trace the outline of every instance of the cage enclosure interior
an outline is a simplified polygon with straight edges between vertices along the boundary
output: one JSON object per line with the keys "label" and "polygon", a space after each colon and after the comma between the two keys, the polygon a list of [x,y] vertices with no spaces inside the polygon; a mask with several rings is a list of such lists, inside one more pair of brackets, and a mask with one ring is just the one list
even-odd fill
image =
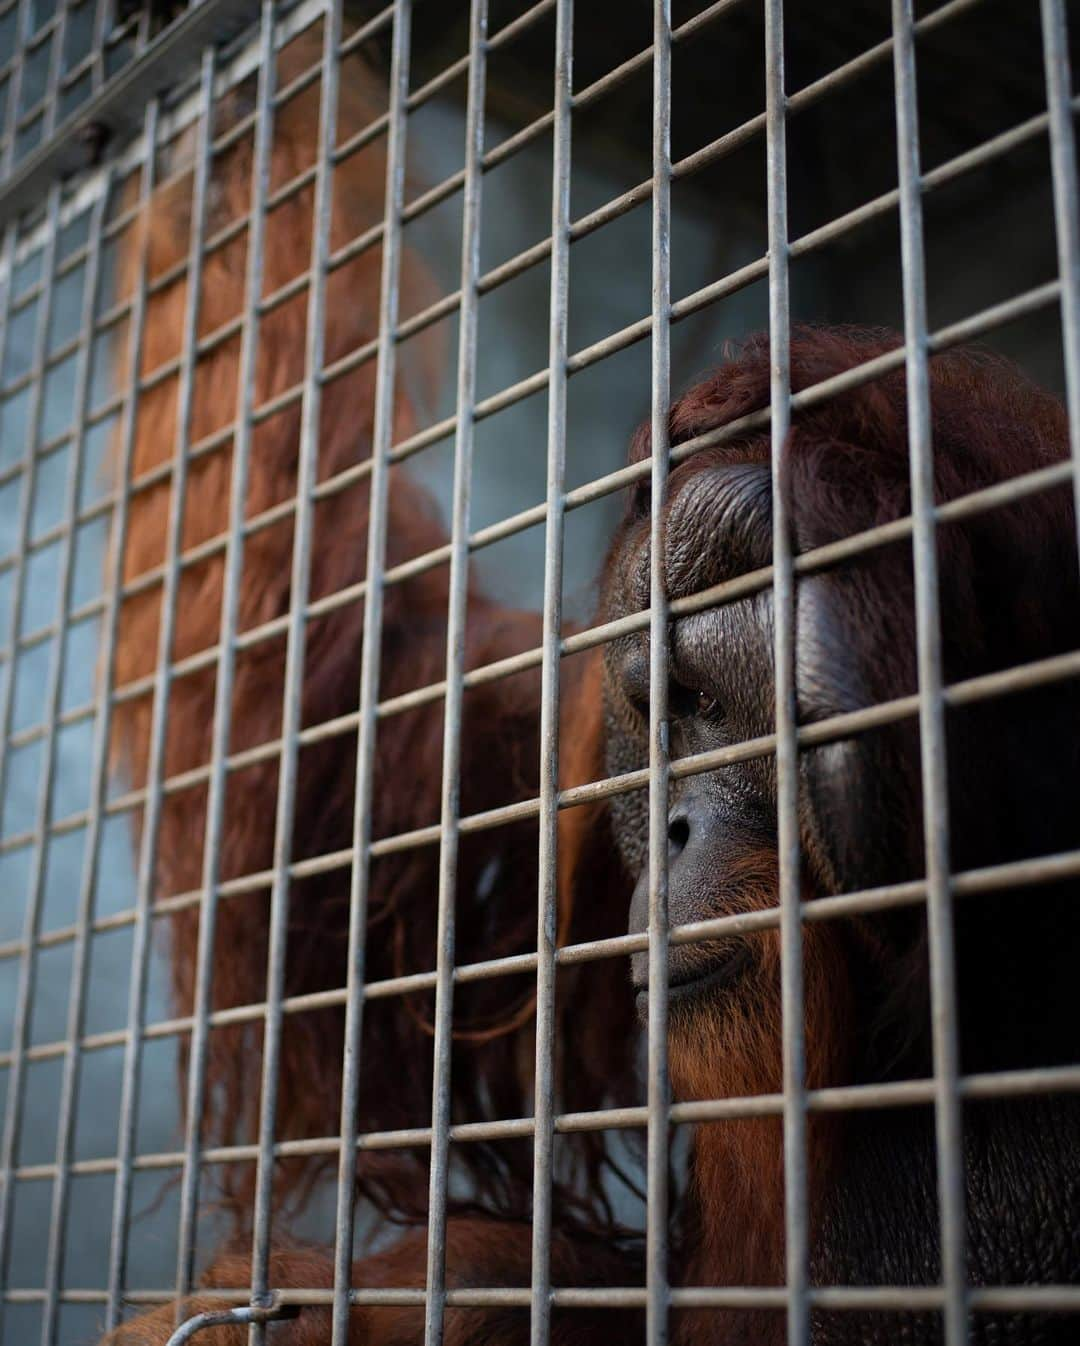
{"label": "cage enclosure interior", "polygon": [[1080,13],[1070,0],[388,0],[0,0],[0,1346],[147,1346],[195,1339],[302,1346],[646,1343],[650,1346],[1068,1346],[1080,1326],[1080,1051],[1074,967],[1080,948],[1080,559],[1080,239],[1073,70]]}

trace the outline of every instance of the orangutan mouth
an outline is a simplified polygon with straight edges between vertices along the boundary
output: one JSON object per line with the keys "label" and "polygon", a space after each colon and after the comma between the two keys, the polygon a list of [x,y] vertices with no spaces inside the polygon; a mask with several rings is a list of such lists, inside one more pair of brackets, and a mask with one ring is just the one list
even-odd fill
{"label": "orangutan mouth", "polygon": [[[704,964],[699,960],[692,962],[678,956],[681,950],[673,949],[669,959],[668,1003],[671,1009],[681,1013],[691,1011],[704,1001],[732,988],[745,972],[751,960],[750,950],[745,943],[726,944],[717,950],[717,956]],[[646,979],[642,985],[635,982],[637,1013],[643,1023],[647,1021],[648,1007],[648,985]]]}

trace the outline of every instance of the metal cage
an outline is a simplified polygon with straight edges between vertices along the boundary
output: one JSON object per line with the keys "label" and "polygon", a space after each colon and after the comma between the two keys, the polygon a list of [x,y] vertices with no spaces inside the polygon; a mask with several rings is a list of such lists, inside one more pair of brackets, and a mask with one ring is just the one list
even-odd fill
{"label": "metal cage", "polygon": [[[1078,1088],[1079,1065],[970,1076],[959,1069],[952,927],[953,898],[1080,874],[1076,851],[957,874],[949,870],[945,708],[1078,674],[1080,651],[947,687],[940,654],[936,528],[1029,494],[1080,481],[1072,461],[939,505],[934,502],[927,360],[977,337],[1023,353],[1067,398],[1073,457],[1080,453],[1080,221],[1066,1],[856,4],[840,41],[824,7],[786,56],[783,0],[719,0],[699,11],[664,0],[625,19],[629,56],[603,65],[614,6],[583,32],[571,0],[500,6],[393,3],[345,15],[340,0],[202,0],[189,8],[115,7],[106,0],[0,0],[0,661],[0,1093],[0,1340],[71,1344],[192,1291],[203,1244],[214,1241],[201,1184],[208,1166],[254,1165],[252,1283],[218,1291],[222,1310],[178,1322],[175,1342],[230,1322],[254,1325],[330,1306],[334,1343],[347,1341],[349,1305],[423,1306],[425,1343],[439,1343],[448,1306],[527,1309],[534,1343],[547,1340],[553,1308],[642,1306],[649,1343],[666,1341],[671,1307],[765,1307],[786,1315],[788,1342],[809,1343],[812,1307],[937,1310],[949,1346],[966,1341],[973,1312],[1080,1311],[1076,1286],[968,1286],[965,1269],[961,1100]],[[776,756],[780,895],[756,923],[781,932],[784,1088],[758,1097],[673,1103],[667,1082],[667,943],[717,937],[735,917],[670,931],[665,907],[669,782],[721,766],[737,751]],[[653,557],[662,558],[660,507],[668,471],[718,434],[668,447],[674,334],[693,329],[676,380],[723,336],[745,331],[750,293],[773,339],[771,406],[748,421],[773,440],[774,560],[768,569],[669,603],[658,558],[646,611],[579,630],[563,623],[584,557],[596,557],[616,494],[635,482],[651,482]],[[941,1280],[924,1286],[812,1286],[808,1261],[807,1115],[903,1103],[933,1106],[939,1179]],[[803,1038],[803,923],[923,903],[929,928],[934,1075],[901,1083],[808,1089]],[[924,879],[803,903],[796,772],[800,748],[915,716],[921,732],[927,868]],[[706,1121],[765,1115],[783,1118],[786,1282],[780,1287],[670,1285],[668,1237],[671,1135]],[[795,580],[900,538],[913,547],[918,637],[918,694],[805,726],[796,718]],[[364,1133],[347,1105],[339,1134],[296,1140],[277,1132],[278,1055],[285,1018],[327,1004],[345,1014],[344,1100],[361,1088],[363,1005],[416,990],[434,991],[434,1075],[429,1126]],[[793,413],[904,366],[910,407],[911,514],[882,529],[794,555],[784,453]],[[771,587],[775,606],[776,732],[763,742],[671,761],[665,729],[669,620]],[[550,1257],[555,1139],[593,1131],[643,1134],[645,1285],[553,1286]],[[642,1102],[597,1113],[559,1112],[554,1094],[554,1007],[558,969],[648,949],[651,986]],[[558,813],[646,786],[649,800],[649,933],[560,945],[556,930]],[[447,1288],[443,1262],[454,1147],[525,1136],[534,1142],[531,1287]],[[559,789],[559,662],[634,630],[650,632],[649,769]],[[512,973],[535,982],[534,1115],[452,1119],[449,1088],[454,987]],[[787,358],[794,271],[835,249],[838,260],[811,276],[803,309],[859,272],[859,232],[879,229],[896,262],[875,293],[903,330],[905,345],[836,379],[792,393]],[[531,952],[465,964],[455,962],[454,891],[459,839],[528,818],[539,824],[538,924]],[[399,1146],[431,1155],[426,1285],[351,1286],[357,1154]],[[469,816],[460,809],[462,701],[470,688],[540,669],[540,793]],[[212,938],[203,933],[195,1003],[177,1015],[163,992],[154,923],[185,907],[211,932],[219,904],[251,891],[266,895],[269,945],[264,999],[216,1008],[209,990]],[[438,848],[437,963],[380,983],[364,983],[364,918],[370,863],[418,847]],[[373,839],[370,826],[376,732],[387,716],[442,704],[442,807],[436,826]],[[288,1154],[329,1156],[338,1173],[323,1243],[335,1249],[335,1285],[283,1288],[271,1278],[275,1161]],[[380,692],[380,620],[386,587],[434,566],[449,566],[445,675],[392,699]],[[352,874],[348,982],[307,998],[286,996],[290,884],[335,870]],[[297,859],[292,842],[300,750],[345,733],[357,741],[354,845]],[[543,643],[495,663],[465,668],[468,567],[528,533],[530,549],[509,562],[508,592],[543,609]],[[307,625],[320,614],[364,603],[356,712],[332,724],[304,724],[302,698]],[[263,1048],[246,1087],[259,1093],[257,1135],[215,1148],[201,1134],[207,1052],[219,1025],[260,1023]],[[843,143],[827,144],[815,166],[786,148],[801,121],[839,97],[848,118],[870,85],[884,85],[896,121],[878,166],[893,185],[867,193]],[[273,863],[257,875],[223,877],[220,845],[230,778],[257,759],[278,764]],[[388,471],[439,452],[430,477],[447,510],[448,542],[395,570],[385,565]],[[361,585],[311,597],[319,504],[363,478],[371,497],[367,568]],[[371,458],[327,478],[319,469],[320,403],[328,383],[367,362],[376,369]],[[256,748],[231,746],[229,722],[235,660],[264,641],[285,642],[280,731]],[[933,287],[931,227],[1007,205],[1012,162],[1032,200],[1029,234],[1006,217],[966,282]],[[324,353],[328,288],[336,270],[379,247],[377,337],[335,364]],[[456,386],[407,434],[394,425],[405,342],[449,321],[456,336]],[[285,617],[237,629],[245,545],[287,515],[293,530],[290,604]],[[206,793],[201,885],[164,896],[156,889],[156,836],[168,798],[196,782]],[[165,771],[171,691],[195,670],[213,667],[217,681],[211,760],[184,780]],[[119,253],[161,188],[183,173],[192,183],[188,253],[170,274],[151,276],[144,237],[129,275]],[[331,237],[335,169],[375,142],[386,146],[383,218],[358,238]],[[253,399],[261,327],[296,294],[306,295],[305,377],[261,405]],[[244,505],[262,424],[286,405],[300,410],[293,493],[254,515]],[[211,554],[223,562],[219,637],[211,649],[179,660],[172,650],[185,573]],[[277,204],[304,190],[311,195],[311,257],[281,292],[262,292],[267,223]],[[202,334],[197,303],[204,258],[247,232],[244,308],[222,333]],[[190,433],[197,366],[217,342],[240,341],[236,418],[200,440]],[[228,531],[192,545],[183,527],[190,474],[232,443]],[[149,676],[118,686],[113,671],[124,600],[152,589],[160,596],[158,644]],[[651,297],[628,323],[616,255],[600,291],[575,256],[629,219]],[[318,90],[311,161],[291,183],[270,182],[274,119],[304,90]],[[170,496],[160,562],[134,578],[124,576],[131,501],[164,481]],[[346,138],[336,124],[345,62],[369,50],[389,89],[385,108]],[[251,209],[215,234],[208,221],[214,164],[241,140],[251,146]],[[188,296],[175,356],[148,370],[140,356],[152,296],[186,273]],[[176,406],[166,458],[140,475],[132,459],[140,398],[169,380]],[[408,229],[450,259],[438,295],[403,317],[399,269]],[[761,64],[727,125],[701,79],[738,85],[724,26],[748,10]],[[119,783],[110,759],[116,708],[141,698],[149,713],[145,781]],[[413,126],[444,106],[464,145],[449,170],[414,185]],[[492,259],[484,195],[525,156],[498,209],[522,199],[532,240]],[[651,423],[651,456],[626,468],[619,397],[634,350],[646,361],[628,375]],[[795,230],[788,209],[832,163],[847,185]],[[528,404],[530,417],[496,461],[476,447],[485,423]],[[541,287],[506,317],[479,336],[481,307],[523,280]],[[531,316],[541,366],[522,375],[495,349],[515,342]],[[972,117],[950,141],[933,118],[950,79]],[[316,65],[283,79],[278,55],[311,31],[321,46]],[[575,430],[574,379],[610,367],[610,380]],[[916,71],[986,44],[985,55],[934,77],[920,116]],[[979,84],[1000,55],[1021,93],[980,103]],[[609,110],[647,105],[652,139],[625,144],[641,123]],[[571,321],[579,281],[602,326]],[[501,472],[538,496],[482,493]],[[717,210],[726,164],[746,160]],[[184,1057],[186,1106],[176,1101],[176,1057]],[[571,78],[577,41],[590,82]],[[235,89],[247,100],[218,119]],[[524,42],[522,63],[496,70]]]}

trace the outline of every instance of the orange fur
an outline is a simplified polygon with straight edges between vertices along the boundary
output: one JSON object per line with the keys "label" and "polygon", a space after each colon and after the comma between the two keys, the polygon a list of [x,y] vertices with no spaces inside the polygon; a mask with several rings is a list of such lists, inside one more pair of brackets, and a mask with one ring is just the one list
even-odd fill
{"label": "orange fur", "polygon": [[[699,1285],[780,1285],[784,1283],[784,1177],[782,1118],[771,1116],[705,1123],[695,1128],[692,1161],[692,1249],[685,1281]],[[750,948],[753,966],[735,991],[699,1009],[671,1008],[669,1059],[673,1094],[677,1100],[748,1098],[782,1092],[782,1031],[779,929],[730,937]],[[851,995],[844,963],[828,924],[815,923],[804,926],[803,950],[806,1080],[813,1089],[845,1079]],[[754,851],[735,862],[725,874],[717,902],[716,916],[774,909],[778,891],[777,858],[773,851]],[[715,1316],[687,1312],[680,1320],[680,1338],[690,1343],[707,1340],[747,1341],[759,1346],[783,1339],[783,1315],[733,1311]],[[811,1209],[829,1175],[837,1135],[830,1118],[812,1115],[809,1124]],[[695,946],[693,954],[705,964],[717,953],[716,940]]]}
{"label": "orange fur", "polygon": [[[527,1225],[498,1223],[479,1219],[459,1219],[448,1227],[447,1289],[497,1285],[527,1289],[531,1273],[531,1231]],[[450,1308],[445,1311],[445,1346],[484,1346],[495,1339],[503,1346],[524,1346],[529,1340],[529,1308]],[[408,1233],[395,1247],[354,1264],[352,1282],[356,1288],[423,1288],[426,1268],[426,1230]],[[379,1306],[352,1309],[349,1333],[350,1346],[412,1346],[423,1339],[424,1308]],[[555,1285],[598,1286],[617,1282],[621,1265],[619,1253],[596,1242],[584,1250],[556,1234],[551,1246],[551,1273]],[[634,1311],[598,1309],[553,1312],[552,1346],[586,1346],[602,1333],[627,1341],[640,1335],[640,1320]],[[333,1285],[333,1262],[328,1255],[305,1247],[277,1253],[271,1263],[271,1282],[276,1289],[327,1289]],[[325,1306],[305,1307],[296,1319],[277,1323],[269,1334],[277,1346],[326,1346],[330,1339],[330,1310]],[[175,1327],[176,1306],[168,1305],[123,1326],[101,1346],[164,1346]],[[205,1288],[243,1288],[250,1284],[250,1263],[245,1255],[227,1254],[219,1257],[203,1278]],[[247,1346],[248,1328],[237,1326],[214,1329],[219,1346]],[[185,1316],[222,1308],[221,1298],[195,1295],[183,1307]]]}
{"label": "orange fur", "polygon": [[[246,503],[247,518],[282,505],[280,516],[244,539],[238,630],[276,622],[275,634],[238,650],[232,701],[230,753],[257,751],[227,777],[219,879],[263,875],[272,863],[285,654],[300,409],[296,399],[255,425]],[[357,696],[368,507],[367,480],[359,471],[346,487],[316,502],[310,598],[351,592],[351,600],[307,622],[301,723],[341,725],[299,753],[293,858],[347,851],[351,841]],[[167,928],[175,1013],[191,1013],[200,925],[192,893],[202,882],[209,754],[215,702],[215,664],[178,670],[170,688],[164,773],[170,779],[156,841],[155,901],[189,895],[156,925]],[[530,982],[516,975],[459,987],[455,995],[453,1089],[457,1117],[520,1116],[531,1108],[534,998]],[[535,948],[536,823],[529,820],[461,840],[457,892],[457,960],[464,963]],[[536,796],[539,765],[537,669],[468,690],[464,706],[461,808],[466,815]],[[433,1054],[429,993],[372,1000],[366,1009],[359,1125],[365,1131],[417,1126],[429,1121]],[[373,860],[368,904],[367,979],[378,980],[434,968],[438,847],[420,846]],[[439,821],[443,705],[435,700],[379,720],[371,833],[379,840]],[[280,1138],[334,1135],[339,1125],[344,1013],[339,1005],[285,1016],[276,1132]],[[441,680],[445,670],[448,573],[445,562],[388,585],[384,593],[380,696],[385,699]],[[126,583],[139,582],[123,603],[115,681],[127,687],[157,668],[160,579],[171,487],[168,476],[134,493],[123,560]],[[295,998],[345,985],[350,872],[345,864],[291,886],[285,994]],[[175,446],[176,357],[187,297],[182,276],[150,298],[140,365],[143,374],[166,371],[140,402],[135,445],[135,478],[171,460]],[[257,1005],[265,996],[267,884],[255,882],[218,902],[211,1008]],[[211,1031],[203,1143],[232,1143],[253,1137],[260,1100],[234,1064],[262,1050],[258,1015]],[[324,383],[318,441],[320,481],[363,463],[371,449],[375,361]],[[369,344],[375,333],[382,255],[375,245],[328,275],[326,361],[333,362]],[[190,228],[190,170],[161,189],[121,250],[122,266],[131,284],[146,237],[151,277],[161,277],[186,257]],[[262,317],[253,397],[256,409],[298,386],[304,374],[306,299],[303,291]],[[335,168],[331,230],[336,249],[382,220],[385,160],[379,140]],[[426,1155],[374,1149],[361,1156],[358,1192],[393,1219],[423,1222],[427,1203]],[[190,459],[181,550],[223,538],[228,516],[232,446],[227,439]],[[223,553],[184,563],[172,659],[213,652],[219,637]],[[195,371],[191,439],[195,445],[232,424],[237,408],[239,337],[235,334],[204,349]],[[499,1214],[524,1212],[531,1189],[531,1149],[521,1140],[512,1145],[466,1147],[456,1159],[470,1171],[477,1196]],[[386,564],[391,567],[443,546],[446,534],[428,496],[397,468],[391,474]],[[470,583],[466,667],[486,664],[539,644],[540,618],[491,603]],[[263,297],[274,293],[307,269],[313,195],[307,186],[268,214]],[[242,312],[246,237],[207,254],[201,285],[200,338],[209,338]],[[287,184],[313,162],[318,87],[281,107],[274,129],[270,190]],[[603,1138],[589,1135],[576,1146],[556,1192],[568,1221],[613,1223],[599,1178]],[[599,1053],[582,1034],[558,1054],[558,1087],[580,1107],[600,1106],[624,1056]],[[251,169],[250,134],[214,161],[208,237],[247,212]],[[119,702],[113,756],[136,787],[145,783],[153,697],[147,688]],[[432,380],[433,345],[429,338],[399,348],[395,438],[418,424],[410,394]],[[375,118],[384,97],[374,76],[355,69],[343,82],[338,135],[345,140]],[[239,1233],[247,1232],[253,1164],[213,1169]],[[571,904],[569,881],[562,888],[560,935],[588,939],[611,910]],[[278,1164],[278,1200],[305,1200],[318,1169],[303,1159]],[[577,974],[583,1006],[610,1000],[623,969],[609,965],[590,978]],[[416,310],[429,284],[423,267],[406,251],[402,264],[402,308]],[[294,42],[278,74],[285,83],[319,55],[317,31]],[[243,108],[222,108],[218,129]],[[560,999],[560,1024],[572,1007]]]}

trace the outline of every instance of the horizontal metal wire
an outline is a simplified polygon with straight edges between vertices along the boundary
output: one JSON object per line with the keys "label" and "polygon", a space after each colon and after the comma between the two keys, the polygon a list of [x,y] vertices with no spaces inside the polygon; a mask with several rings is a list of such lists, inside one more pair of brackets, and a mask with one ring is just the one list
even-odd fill
{"label": "horizontal metal wire", "polygon": [[[903,1107],[927,1107],[933,1104],[934,1084],[931,1078],[884,1083],[842,1086],[807,1090],[807,1108],[814,1113],[847,1113]],[[1080,1065],[975,1074],[959,1078],[960,1097],[971,1102],[1080,1092]],[[698,1125],[783,1115],[783,1094],[773,1093],[673,1103],[668,1111],[672,1125]],[[554,1129],[562,1135],[645,1129],[648,1109],[642,1105],[554,1115]],[[532,1116],[519,1118],[455,1124],[449,1130],[453,1144],[488,1143],[532,1138],[535,1122]],[[425,1148],[431,1144],[431,1126],[358,1134],[355,1147],[361,1152]],[[341,1135],[276,1141],[272,1149],[275,1159],[334,1157],[341,1149]],[[207,1165],[256,1163],[260,1154],[257,1143],[203,1148],[200,1161]],[[169,1171],[183,1166],[183,1151],[164,1151],[136,1155],[131,1163],[139,1171]],[[67,1170],[74,1176],[105,1175],[116,1170],[115,1156],[72,1161]],[[57,1165],[46,1163],[16,1167],[10,1176],[21,1182],[51,1181],[58,1176]]]}
{"label": "horizontal metal wire", "polygon": [[[959,898],[1062,880],[1080,875],[1080,849],[961,872],[952,876],[953,891]],[[801,904],[800,917],[807,922],[837,919],[914,905],[925,900],[925,880],[911,880],[853,893],[820,898]],[[778,906],[749,913],[739,913],[672,927],[669,941],[674,945],[706,941],[776,927],[780,921]],[[569,966],[615,957],[626,957],[647,947],[646,936],[627,934],[561,947],[554,955],[558,966]],[[462,985],[506,976],[535,974],[538,956],[533,952],[455,966],[454,983]],[[363,998],[371,1000],[433,990],[436,976],[434,969],[364,984]],[[343,1005],[347,996],[345,987],[283,998],[284,1013],[299,1014]],[[208,1017],[212,1027],[259,1021],[265,1013],[265,1001],[213,1011]],[[147,1024],[142,1033],[143,1038],[166,1038],[190,1033],[194,1020],[189,1016]],[[128,1043],[129,1032],[119,1029],[83,1036],[78,1043],[81,1051],[103,1050]],[[47,1060],[66,1054],[67,1039],[28,1047],[23,1055],[28,1060]],[[135,912],[118,915],[101,924],[102,931],[133,923]],[[74,936],[64,930],[34,944],[52,946]],[[237,893],[239,881],[226,881],[218,886],[219,898]],[[153,914],[162,915],[161,907],[176,911],[176,904],[158,903]],[[10,1053],[0,1053],[0,1069],[10,1064]],[[352,853],[342,853],[340,864],[347,865]],[[20,953],[27,945],[3,946]],[[98,925],[93,922],[88,929],[97,933]]]}
{"label": "horizontal metal wire", "polygon": [[[940,1310],[945,1292],[935,1286],[810,1287],[808,1297],[812,1307],[837,1311],[915,1312]],[[1050,1284],[971,1288],[967,1293],[968,1308],[977,1313],[1030,1312],[1075,1312],[1080,1310],[1080,1287]],[[789,1292],[783,1287],[734,1287],[680,1287],[669,1290],[672,1307],[688,1309],[785,1309]],[[553,1307],[629,1309],[645,1307],[645,1289],[636,1287],[553,1288],[550,1299]],[[531,1291],[527,1288],[475,1287],[445,1291],[446,1305],[459,1308],[529,1308]],[[423,1307],[427,1299],[423,1288],[352,1289],[348,1300],[355,1307]],[[287,1288],[273,1291],[271,1307],[325,1307],[332,1303],[332,1290]],[[246,1305],[251,1290],[207,1287],[197,1290],[198,1299]],[[126,1290],[125,1299],[132,1305],[148,1306],[171,1302],[173,1291],[162,1289]],[[104,1292],[94,1289],[72,1289],[59,1292],[62,1302],[97,1303],[104,1301]],[[45,1292],[33,1289],[10,1289],[1,1298],[11,1303],[38,1303]]]}

